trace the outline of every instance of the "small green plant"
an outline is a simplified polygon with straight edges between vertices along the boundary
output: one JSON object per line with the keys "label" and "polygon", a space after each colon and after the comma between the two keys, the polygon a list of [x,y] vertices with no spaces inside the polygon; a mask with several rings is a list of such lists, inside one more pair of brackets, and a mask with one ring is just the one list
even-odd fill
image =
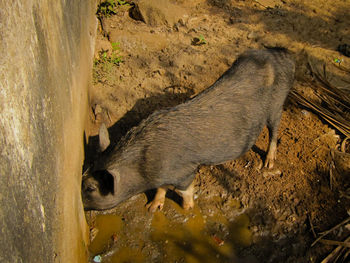
{"label": "small green plant", "polygon": [[119,52],[120,52],[120,43],[118,42],[113,42],[111,43],[112,49],[110,53],[109,50],[105,50],[103,49],[99,51],[99,58],[95,60],[95,66],[96,64],[105,63],[111,63],[117,65],[118,65],[123,61],[122,57]]}
{"label": "small green plant", "polygon": [[118,67],[123,61],[123,58],[120,53],[120,42],[111,42],[111,49],[102,49],[98,52],[98,56],[94,59],[93,74],[93,82],[96,83],[100,82],[107,83],[114,83],[117,81],[115,72],[119,70]]}
{"label": "small green plant", "polygon": [[122,61],[123,63],[122,57],[122,55],[121,57],[119,53],[120,51],[120,43],[118,42],[113,42],[111,43],[112,47],[112,51],[111,58],[110,58],[112,63],[116,65],[119,65]]}
{"label": "small green plant", "polygon": [[128,2],[121,0],[117,0],[118,4],[121,5],[129,6],[130,4]]}
{"label": "small green plant", "polygon": [[196,37],[192,40],[192,44],[197,46],[207,44],[207,42],[204,37],[203,35],[198,36],[200,37]]}
{"label": "small green plant", "polygon": [[207,42],[202,34],[201,36],[200,34],[199,39],[199,44],[206,44]]}
{"label": "small green plant", "polygon": [[116,14],[118,5],[119,6],[129,6],[131,5],[127,2],[123,0],[108,0],[101,2],[99,5],[96,13],[98,17],[107,16],[107,17],[112,15]]}

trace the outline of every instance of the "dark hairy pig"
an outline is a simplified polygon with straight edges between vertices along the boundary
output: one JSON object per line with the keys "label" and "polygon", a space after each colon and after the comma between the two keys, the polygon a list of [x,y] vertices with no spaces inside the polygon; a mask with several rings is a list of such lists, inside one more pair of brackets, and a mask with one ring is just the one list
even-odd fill
{"label": "dark hairy pig", "polygon": [[288,51],[282,48],[273,48],[263,50],[251,50],[240,55],[230,68],[210,87],[188,101],[175,107],[155,112],[137,126],[133,128],[113,147],[108,147],[109,143],[108,132],[103,124],[100,129],[100,144],[103,151],[83,177],[82,188],[82,196],[85,209],[95,209],[100,210],[112,208],[124,200],[136,194],[151,189],[157,188],[157,193],[154,199],[147,205],[150,212],[163,207],[167,187],[174,186],[183,198],[183,208],[188,209],[193,207],[193,181],[199,164],[213,165],[236,159],[252,147],[264,126],[268,126],[270,142],[265,162],[265,167],[272,168],[276,157],[277,141],[277,132],[282,112],[284,102],[290,89],[293,85],[295,65]]}

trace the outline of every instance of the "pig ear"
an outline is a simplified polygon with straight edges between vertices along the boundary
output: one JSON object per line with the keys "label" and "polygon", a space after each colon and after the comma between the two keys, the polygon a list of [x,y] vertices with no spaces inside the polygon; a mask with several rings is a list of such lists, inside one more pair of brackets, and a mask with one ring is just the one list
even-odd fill
{"label": "pig ear", "polygon": [[120,178],[119,170],[118,172],[115,168],[114,170],[108,170],[109,173],[113,176],[114,186],[113,185],[114,193],[112,194],[115,194],[119,186]]}
{"label": "pig ear", "polygon": [[103,123],[102,123],[99,130],[99,144],[101,152],[102,152],[109,146],[110,142],[109,135],[106,125]]}

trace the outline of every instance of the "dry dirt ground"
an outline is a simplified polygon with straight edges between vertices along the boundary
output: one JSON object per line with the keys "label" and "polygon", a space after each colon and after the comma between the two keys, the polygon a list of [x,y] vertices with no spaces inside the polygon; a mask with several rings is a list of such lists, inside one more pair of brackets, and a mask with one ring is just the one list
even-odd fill
{"label": "dry dirt ground", "polygon": [[[145,207],[154,192],[137,195],[111,210],[103,212],[87,212],[86,216],[91,228],[91,261],[116,262],[321,262],[335,247],[319,243],[311,247],[316,235],[346,219],[350,208],[349,195],[344,194],[349,187],[349,175],[332,168],[335,151],[339,149],[344,137],[316,115],[288,99],[285,106],[279,131],[276,169],[271,172],[257,169],[267,150],[268,134],[265,128],[253,149],[238,159],[218,166],[204,166],[199,169],[196,179],[195,209],[183,212],[179,198],[174,192],[169,192],[163,211],[150,214]],[[115,8],[117,14],[101,17],[96,44],[93,84],[90,93],[91,108],[90,125],[88,133],[91,137],[87,146],[87,163],[94,155],[97,130],[103,121],[108,125],[113,141],[117,142],[127,131],[156,110],[173,106],[185,101],[211,85],[232,63],[239,54],[248,49],[269,46],[283,46],[294,52],[297,62],[295,89],[308,92],[307,79],[313,79],[305,62],[311,59],[317,67],[329,69],[328,75],[342,87],[349,87],[336,69],[338,58],[344,68],[350,69],[350,59],[336,51],[339,44],[350,43],[350,2],[341,0],[329,1],[218,0],[168,1],[155,0],[151,1],[135,1],[139,6],[139,12],[131,5],[121,5]],[[340,240],[349,235],[349,225],[329,234],[328,239]]]}

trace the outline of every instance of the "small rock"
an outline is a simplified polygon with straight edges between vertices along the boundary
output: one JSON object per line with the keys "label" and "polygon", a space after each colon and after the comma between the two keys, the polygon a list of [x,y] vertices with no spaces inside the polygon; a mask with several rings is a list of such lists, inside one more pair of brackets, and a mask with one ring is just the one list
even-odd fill
{"label": "small rock", "polygon": [[96,237],[99,231],[99,229],[98,229],[94,227],[94,229],[93,227],[90,231],[90,242],[92,242]]}
{"label": "small rock", "polygon": [[116,233],[114,233],[111,238],[112,238],[112,240],[115,244],[117,242],[119,238],[118,237]]}
{"label": "small rock", "polygon": [[278,169],[272,169],[270,170],[270,169],[263,172],[263,177],[266,178],[274,176],[279,176],[283,173]]}
{"label": "small rock", "polygon": [[178,21],[179,25],[181,26],[185,26],[186,24],[183,18],[180,18]]}
{"label": "small rock", "polygon": [[309,116],[310,114],[310,112],[306,110],[302,110],[301,113],[305,116]]}
{"label": "small rock", "polygon": [[253,233],[259,232],[257,231],[259,230],[258,226],[253,226],[250,228]]}
{"label": "small rock", "polygon": [[179,6],[174,4],[168,0],[139,0],[131,10],[131,15],[135,20],[139,20],[144,22],[149,25],[154,26],[166,25],[172,27],[178,22],[185,26],[185,21],[187,17],[185,10]]}
{"label": "small rock", "polygon": [[260,36],[258,32],[253,31],[251,32],[247,35],[248,40],[249,39],[257,40]]}
{"label": "small rock", "polygon": [[102,261],[102,257],[99,255],[98,255],[93,258],[93,262],[100,263]]}

